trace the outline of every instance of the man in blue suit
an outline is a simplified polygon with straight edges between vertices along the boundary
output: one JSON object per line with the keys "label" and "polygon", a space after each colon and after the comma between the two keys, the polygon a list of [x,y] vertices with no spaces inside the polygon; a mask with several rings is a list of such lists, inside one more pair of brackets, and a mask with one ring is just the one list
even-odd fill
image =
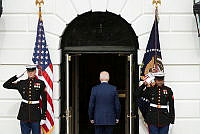
{"label": "man in blue suit", "polygon": [[115,86],[108,84],[109,78],[109,73],[105,71],[104,71],[100,73],[100,78],[101,84],[98,85],[93,87],[92,90],[90,98],[89,107],[88,111],[89,115],[90,122],[95,125],[95,134],[112,134],[112,132],[113,128],[116,123],[119,123],[120,113],[120,104],[117,91]]}

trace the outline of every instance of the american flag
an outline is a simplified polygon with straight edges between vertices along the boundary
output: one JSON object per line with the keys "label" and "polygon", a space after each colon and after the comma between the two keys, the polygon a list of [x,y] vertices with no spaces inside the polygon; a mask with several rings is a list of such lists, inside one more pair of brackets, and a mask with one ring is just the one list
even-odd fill
{"label": "american flag", "polygon": [[47,110],[46,115],[47,117],[45,122],[41,126],[42,130],[44,134],[50,134],[52,131],[54,127],[54,115],[53,98],[52,100],[53,94],[53,66],[51,61],[50,56],[45,37],[44,27],[43,26],[43,22],[41,18],[39,18],[37,29],[37,34],[36,39],[35,46],[32,59],[33,63],[37,65],[37,77],[45,82],[46,86],[47,96]]}

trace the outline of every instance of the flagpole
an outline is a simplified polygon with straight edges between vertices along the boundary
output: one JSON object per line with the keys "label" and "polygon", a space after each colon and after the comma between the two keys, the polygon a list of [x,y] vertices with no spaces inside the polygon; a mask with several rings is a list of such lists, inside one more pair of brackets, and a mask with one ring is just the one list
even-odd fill
{"label": "flagpole", "polygon": [[[46,88],[45,87],[47,101],[45,102],[47,103],[46,108],[47,108],[46,111],[43,111],[44,116],[46,116],[46,120],[41,122],[40,126],[43,134],[51,134],[54,128],[55,120],[54,115],[53,96],[53,65],[50,58],[50,54],[48,49],[46,40],[45,35],[44,27],[43,24],[41,7],[44,3],[44,1],[42,0],[36,0],[35,3],[38,8],[39,6],[39,11],[38,16],[39,14],[37,29],[37,33],[35,45],[32,59],[33,63],[37,65],[37,69],[38,73],[36,74],[37,78],[45,82]],[[41,103],[41,98],[40,101]]]}
{"label": "flagpole", "polygon": [[35,1],[36,7],[38,5],[39,6],[39,10],[38,15],[39,13],[39,18],[42,19],[42,14],[41,7],[42,3],[44,6],[44,1],[42,0],[37,0]]}
{"label": "flagpole", "polygon": [[[36,0],[35,2],[36,6],[39,6],[39,12],[38,13],[40,21],[42,21],[42,16],[41,5],[43,4],[44,6],[44,1],[42,0]],[[37,69],[38,67],[38,75],[41,76],[42,76],[42,67],[40,66],[41,64],[40,65],[41,59],[41,57],[42,47],[39,49],[39,53],[40,57],[39,55],[39,61],[37,67],[38,65]],[[39,46],[42,46],[42,43],[41,41]],[[39,32],[41,32],[40,30]]]}
{"label": "flagpole", "polygon": [[159,20],[158,11],[158,5],[161,5],[161,0],[153,0],[152,3],[155,7],[155,16],[157,19],[158,20]]}
{"label": "flagpole", "polygon": [[159,20],[158,11],[158,5],[161,5],[161,0],[153,0],[152,4],[155,6],[155,23],[154,21],[155,25],[155,51],[154,49],[155,53],[154,62],[154,67],[156,70],[157,66],[157,49],[158,43],[157,45],[158,41],[157,42],[158,39],[157,35],[158,33],[157,34],[158,30],[157,31],[158,27],[157,28],[158,24],[157,26]]}

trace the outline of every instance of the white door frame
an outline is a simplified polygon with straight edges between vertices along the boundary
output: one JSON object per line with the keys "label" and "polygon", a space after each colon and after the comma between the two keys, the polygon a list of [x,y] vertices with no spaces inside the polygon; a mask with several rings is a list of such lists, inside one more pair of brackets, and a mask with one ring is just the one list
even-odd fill
{"label": "white door frame", "polygon": [[69,134],[69,128],[70,126],[69,121],[70,115],[69,100],[69,60],[70,62],[69,57],[70,59],[69,54],[67,54],[65,55],[66,61],[66,91],[67,89],[66,94],[67,101],[66,106],[66,116],[67,128],[66,126],[67,130],[66,132],[68,133],[66,134]]}
{"label": "white door frame", "polygon": [[130,88],[129,91],[130,89],[129,93],[130,97],[129,100],[130,102],[129,101],[130,107],[129,105],[130,109],[130,112],[129,110],[130,115],[128,116],[130,116],[129,121],[130,119],[130,125],[129,123],[130,127],[129,126],[130,130],[130,134],[132,134],[132,60],[133,54],[130,54],[129,65],[129,72],[130,70],[129,75],[130,75],[129,78],[130,81],[129,82],[130,86],[129,84]]}
{"label": "white door frame", "polygon": [[[66,61],[66,91],[67,89],[66,94],[67,101],[66,105],[67,109],[66,107],[66,113],[67,131],[66,130],[67,134],[71,133],[69,132],[70,130],[70,124],[69,120],[71,117],[70,113],[69,100],[69,81],[70,83],[69,78],[69,63],[71,59],[71,56],[68,54],[65,55]],[[129,89],[130,87],[129,91],[130,89],[129,94],[130,95],[129,102],[130,100],[129,105],[130,103],[129,108],[130,106],[129,115],[129,124],[130,122],[129,126],[130,124],[129,130],[130,134],[132,134],[132,112],[133,114],[132,109],[132,87],[133,89],[132,83],[132,79],[133,75],[132,77],[133,73],[132,75],[133,70],[132,72],[133,67],[132,64],[133,54],[130,54],[129,57]]]}

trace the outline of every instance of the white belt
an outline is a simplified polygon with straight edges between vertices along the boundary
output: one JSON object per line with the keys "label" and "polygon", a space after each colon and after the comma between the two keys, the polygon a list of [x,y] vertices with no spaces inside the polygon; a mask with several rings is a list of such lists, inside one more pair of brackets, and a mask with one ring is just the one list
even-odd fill
{"label": "white belt", "polygon": [[168,106],[166,105],[158,105],[151,103],[150,104],[151,107],[160,108],[168,108]]}
{"label": "white belt", "polygon": [[41,102],[37,101],[29,101],[22,99],[22,102],[29,104],[39,104]]}

